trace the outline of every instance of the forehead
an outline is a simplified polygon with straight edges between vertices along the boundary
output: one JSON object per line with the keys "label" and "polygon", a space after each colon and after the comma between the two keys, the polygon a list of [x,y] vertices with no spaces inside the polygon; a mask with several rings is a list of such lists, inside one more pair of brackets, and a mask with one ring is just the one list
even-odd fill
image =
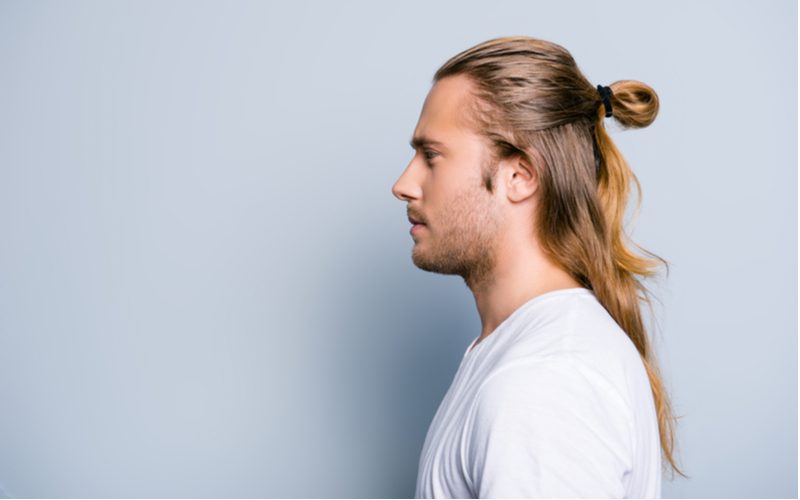
{"label": "forehead", "polygon": [[414,133],[414,137],[422,137],[446,143],[454,143],[466,140],[478,140],[477,136],[468,125],[467,114],[473,98],[469,81],[463,75],[447,77],[437,82],[432,88],[425,99],[418,123]]}

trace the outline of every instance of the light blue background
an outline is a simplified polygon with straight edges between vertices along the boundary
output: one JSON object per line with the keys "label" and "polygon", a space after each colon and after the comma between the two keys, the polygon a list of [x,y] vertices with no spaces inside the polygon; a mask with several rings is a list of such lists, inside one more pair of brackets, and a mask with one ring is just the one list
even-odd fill
{"label": "light blue background", "polygon": [[640,215],[630,227],[634,240],[672,262],[669,278],[650,285],[663,304],[656,304],[656,347],[680,423],[678,457],[691,480],[664,478],[664,497],[797,497],[797,4],[791,1],[638,1],[416,2],[2,1],[0,11],[0,488],[10,497],[413,497],[419,455],[428,425],[468,344],[481,330],[472,297],[459,277],[428,274],[413,267],[405,208],[389,190],[412,156],[408,143],[435,70],[451,55],[491,37],[524,33],[566,46],[594,84],[634,78],[654,86],[662,102],[661,114],[649,129],[625,131],[612,127],[612,135],[640,178],[644,196]]}

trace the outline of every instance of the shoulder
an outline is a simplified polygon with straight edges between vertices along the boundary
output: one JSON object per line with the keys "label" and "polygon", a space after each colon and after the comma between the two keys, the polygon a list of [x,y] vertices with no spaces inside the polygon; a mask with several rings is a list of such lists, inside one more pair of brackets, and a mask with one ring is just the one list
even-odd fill
{"label": "shoulder", "polygon": [[543,417],[552,417],[555,421],[566,413],[597,417],[601,423],[613,421],[627,427],[633,420],[632,408],[625,391],[604,369],[597,366],[594,358],[588,358],[571,351],[565,351],[561,353],[515,360],[497,367],[481,383],[476,394],[475,405],[476,415],[480,418],[491,418],[498,413],[512,409]]}
{"label": "shoulder", "polygon": [[641,357],[632,341],[594,296],[581,295],[559,303],[560,310],[545,325],[537,324],[535,317],[495,358],[484,380],[487,392],[499,391],[501,386],[514,386],[514,379],[541,379],[553,384],[565,385],[574,390],[601,392],[615,399],[629,408],[633,406],[647,377]]}

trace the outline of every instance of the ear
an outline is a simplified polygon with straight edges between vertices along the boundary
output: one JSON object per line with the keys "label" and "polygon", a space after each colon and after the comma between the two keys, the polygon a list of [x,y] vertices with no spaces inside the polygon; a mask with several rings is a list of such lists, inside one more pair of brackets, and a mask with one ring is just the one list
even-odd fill
{"label": "ear", "polygon": [[529,159],[524,155],[516,155],[507,159],[506,180],[506,193],[509,200],[513,202],[520,202],[534,195],[538,188],[538,173]]}

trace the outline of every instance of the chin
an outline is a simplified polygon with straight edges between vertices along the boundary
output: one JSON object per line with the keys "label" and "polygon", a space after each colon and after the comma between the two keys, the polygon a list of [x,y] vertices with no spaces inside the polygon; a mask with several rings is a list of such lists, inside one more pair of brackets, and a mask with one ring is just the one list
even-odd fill
{"label": "chin", "polygon": [[430,267],[430,263],[418,248],[416,244],[412,252],[412,261],[416,267],[425,270]]}

